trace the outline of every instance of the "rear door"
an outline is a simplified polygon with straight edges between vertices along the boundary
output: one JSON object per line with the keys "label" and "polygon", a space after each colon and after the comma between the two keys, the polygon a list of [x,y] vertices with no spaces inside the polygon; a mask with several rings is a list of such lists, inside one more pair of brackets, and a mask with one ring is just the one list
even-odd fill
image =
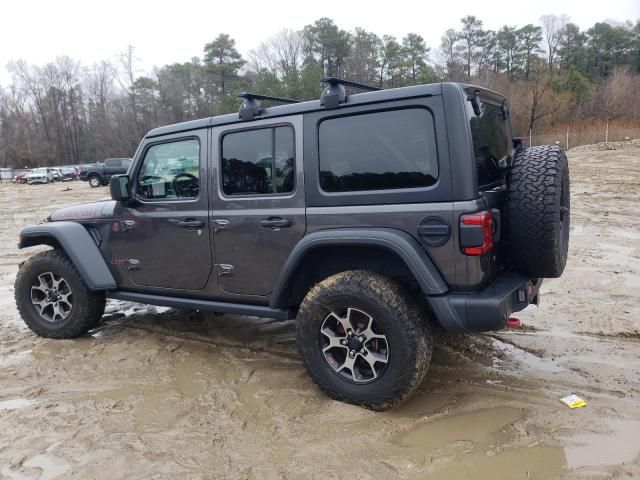
{"label": "rear door", "polygon": [[304,235],[306,226],[305,218],[304,179],[302,168],[302,116],[294,116],[262,121],[213,129],[213,204],[211,223],[213,229],[216,267],[220,287],[226,292],[231,294],[265,296],[271,292],[277,276],[293,248]]}

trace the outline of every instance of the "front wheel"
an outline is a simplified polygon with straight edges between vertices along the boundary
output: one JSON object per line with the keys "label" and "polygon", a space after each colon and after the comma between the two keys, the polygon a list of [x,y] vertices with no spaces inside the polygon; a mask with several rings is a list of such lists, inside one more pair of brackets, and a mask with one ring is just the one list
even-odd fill
{"label": "front wheel", "polygon": [[98,325],[105,309],[105,296],[101,293],[91,292],[74,266],[62,252],[55,250],[50,250],[35,255],[22,264],[18,272],[15,283],[15,299],[19,313],[29,328],[39,336],[59,339],[79,337]]}
{"label": "front wheel", "polygon": [[300,307],[297,318],[297,346],[307,371],[317,385],[332,398],[376,410],[387,410],[397,405],[407,398],[422,381],[430,365],[433,341],[430,325],[418,304],[404,292],[399,284],[379,274],[361,270],[353,270],[339,273],[319,283],[308,293]]}

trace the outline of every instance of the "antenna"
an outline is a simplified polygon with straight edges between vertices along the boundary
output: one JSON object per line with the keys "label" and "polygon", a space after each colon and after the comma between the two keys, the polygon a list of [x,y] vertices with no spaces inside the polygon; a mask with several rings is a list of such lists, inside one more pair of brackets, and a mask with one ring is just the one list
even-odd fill
{"label": "antenna", "polygon": [[291,99],[250,93],[248,92],[242,92],[237,94],[237,96],[244,99],[239,111],[239,118],[244,121],[248,121],[259,115],[261,111],[260,100],[267,100],[285,104],[298,103],[300,101]]}

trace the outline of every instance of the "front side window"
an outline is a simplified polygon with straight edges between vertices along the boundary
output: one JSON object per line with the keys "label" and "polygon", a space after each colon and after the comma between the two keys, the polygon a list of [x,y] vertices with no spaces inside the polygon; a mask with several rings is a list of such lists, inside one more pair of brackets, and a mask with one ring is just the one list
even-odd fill
{"label": "front side window", "polygon": [[508,121],[502,107],[487,103],[481,103],[482,112],[480,116],[475,115],[469,101],[468,103],[468,113],[470,121],[479,188],[486,188],[501,182],[505,177],[507,158],[511,150],[511,141]]}
{"label": "front side window", "polygon": [[327,192],[340,192],[428,187],[436,183],[438,175],[438,168],[433,119],[430,111],[420,108],[370,113],[330,119],[323,121],[319,128],[319,147],[320,181],[321,188]]}
{"label": "front side window", "polygon": [[200,182],[200,142],[196,139],[188,139],[154,145],[148,148],[138,175],[137,186],[137,195],[144,199],[192,199],[198,197]]}
{"label": "front side window", "polygon": [[223,192],[227,195],[261,195],[268,194],[289,193],[293,191],[295,186],[294,145],[293,129],[288,126],[280,126],[272,128],[265,128],[235,132],[224,135],[222,142],[222,156],[221,160],[222,186]]}

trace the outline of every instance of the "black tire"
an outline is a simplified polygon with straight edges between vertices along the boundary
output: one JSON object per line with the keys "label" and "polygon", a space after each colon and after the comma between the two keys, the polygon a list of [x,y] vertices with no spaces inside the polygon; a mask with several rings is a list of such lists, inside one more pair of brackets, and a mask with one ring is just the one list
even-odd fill
{"label": "black tire", "polygon": [[102,179],[101,179],[99,175],[93,174],[88,177],[88,180],[91,187],[95,188],[103,185]]}
{"label": "black tire", "polygon": [[[22,264],[18,272],[15,283],[15,299],[18,310],[26,325],[34,332],[40,336],[48,338],[63,339],[75,338],[82,335],[99,325],[105,306],[105,294],[90,291],[74,266],[64,254],[57,250],[50,250],[34,255]],[[71,307],[66,317],[55,322],[44,318],[40,313],[38,308],[32,302],[32,287],[38,285],[38,277],[49,272],[61,278],[68,284],[72,295]]]}
{"label": "black tire", "polygon": [[510,170],[508,186],[508,229],[510,253],[515,269],[522,274],[543,278],[557,278],[562,274],[566,264],[568,253],[570,218],[570,191],[569,170],[566,156],[560,147],[552,146],[537,146],[522,150],[516,154]]}
{"label": "black tire", "polygon": [[[433,343],[431,327],[418,303],[403,292],[399,284],[379,274],[362,270],[354,270],[337,273],[314,286],[305,297],[298,311],[296,337],[298,350],[308,373],[321,390],[334,399],[380,411],[392,408],[406,399],[422,381],[430,365]],[[321,329],[332,312],[345,311],[348,307],[366,312],[374,319],[377,330],[387,338],[387,363],[380,366],[378,377],[362,383],[349,380],[331,366],[323,351]],[[351,347],[345,347],[345,355]]]}

